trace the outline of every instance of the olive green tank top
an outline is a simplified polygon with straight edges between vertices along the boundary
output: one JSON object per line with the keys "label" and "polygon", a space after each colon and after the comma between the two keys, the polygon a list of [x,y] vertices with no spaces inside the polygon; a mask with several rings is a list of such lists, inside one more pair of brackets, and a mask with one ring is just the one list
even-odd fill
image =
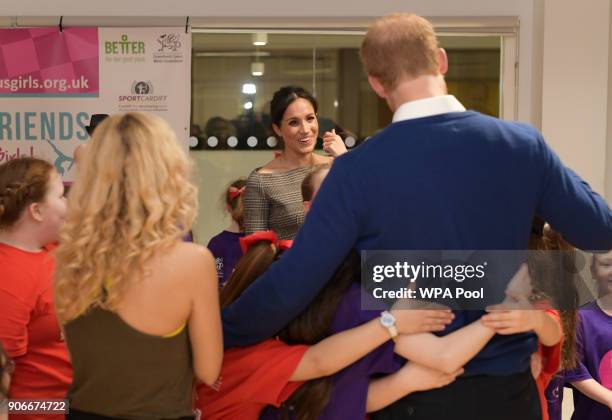
{"label": "olive green tank top", "polygon": [[154,336],[135,330],[114,313],[100,308],[95,308],[65,325],[65,334],[73,365],[73,381],[68,394],[71,409],[112,417],[127,419],[173,419],[192,415],[193,373],[191,348],[187,328],[183,328],[179,333],[168,337]]}

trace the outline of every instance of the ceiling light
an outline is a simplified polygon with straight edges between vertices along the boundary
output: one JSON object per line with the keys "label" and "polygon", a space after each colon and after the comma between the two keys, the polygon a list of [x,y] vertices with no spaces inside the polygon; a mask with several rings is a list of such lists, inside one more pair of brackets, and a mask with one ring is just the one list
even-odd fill
{"label": "ceiling light", "polygon": [[251,95],[256,94],[256,85],[253,83],[244,83],[242,86],[242,93],[245,94]]}
{"label": "ceiling light", "polygon": [[256,76],[258,77],[263,75],[264,73],[265,67],[263,62],[256,61],[251,63],[251,72],[252,76]]}
{"label": "ceiling light", "polygon": [[259,33],[253,33],[252,36],[252,41],[253,45],[258,46],[265,46],[267,43],[267,33],[263,33],[257,32]]}

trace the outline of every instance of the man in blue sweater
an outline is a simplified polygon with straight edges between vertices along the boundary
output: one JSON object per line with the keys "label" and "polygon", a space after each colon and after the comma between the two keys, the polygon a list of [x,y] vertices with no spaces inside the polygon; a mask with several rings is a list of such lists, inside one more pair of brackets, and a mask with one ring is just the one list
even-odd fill
{"label": "man in blue sweater", "polygon": [[[604,200],[567,167],[546,144],[538,131],[526,125],[504,121],[466,110],[454,97],[447,94],[444,78],[447,68],[447,55],[438,46],[431,24],[416,15],[398,14],[380,19],[371,26],[363,42],[360,53],[372,87],[394,112],[392,124],[357,149],[336,159],[291,249],[247,290],[238,300],[223,311],[224,334],[226,347],[249,345],[272,336],[303,310],[324,286],[350,249],[365,250],[518,250],[526,248],[534,215],[544,218],[571,243],[583,249],[612,250],[612,212]],[[401,401],[376,416],[380,418],[439,419],[538,419],[540,414],[537,392],[529,371],[529,356],[536,351],[537,341],[533,333],[506,336],[497,335],[466,367],[466,374],[449,387],[417,394],[411,399]],[[458,312],[447,333],[468,324],[482,315],[481,311]]]}

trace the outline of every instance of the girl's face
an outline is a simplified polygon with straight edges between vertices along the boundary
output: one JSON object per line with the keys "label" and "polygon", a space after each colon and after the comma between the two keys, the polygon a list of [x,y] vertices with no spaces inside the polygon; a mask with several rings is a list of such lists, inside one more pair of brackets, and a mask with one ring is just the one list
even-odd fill
{"label": "girl's face", "polygon": [[597,282],[599,287],[599,291],[602,296],[612,293],[612,250],[604,254],[595,254],[593,257],[592,273],[593,277]]}
{"label": "girl's face", "polygon": [[50,177],[48,189],[44,199],[41,203],[38,203],[36,220],[39,221],[41,230],[41,241],[45,244],[57,241],[59,229],[64,224],[66,213],[66,199],[64,196],[64,187],[60,177],[55,171]]}
{"label": "girl's face", "polygon": [[307,99],[302,98],[298,98],[289,105],[286,110],[280,123],[280,127],[273,123],[273,128],[277,135],[283,139],[285,149],[298,154],[307,154],[312,153],[315,147],[319,129],[318,122],[313,106]]}

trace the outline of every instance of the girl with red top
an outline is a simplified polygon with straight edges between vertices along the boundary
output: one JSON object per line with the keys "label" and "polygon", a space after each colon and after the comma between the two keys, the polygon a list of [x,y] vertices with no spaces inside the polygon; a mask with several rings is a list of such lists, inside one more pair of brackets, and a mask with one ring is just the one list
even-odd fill
{"label": "girl with red top", "polygon": [[[532,372],[539,393],[543,420],[549,420],[549,404],[545,394],[547,388],[560,368],[571,368],[576,365],[575,349],[578,295],[573,276],[578,272],[575,266],[575,249],[541,220],[535,219],[529,244],[530,252],[527,258],[527,265],[522,268],[525,276],[518,276],[508,285],[506,302],[490,310],[490,314],[483,317],[483,324],[496,330],[498,334],[512,334],[520,332],[533,331],[538,337],[538,351],[532,357]],[[560,401],[559,406],[551,408],[560,413]]]}
{"label": "girl with red top", "polygon": [[[329,400],[331,383],[329,376],[350,365],[390,339],[390,333],[379,319],[374,319],[362,325],[325,338],[329,324],[344,290],[353,278],[342,273],[359,266],[359,257],[354,253],[349,255],[335,275],[337,282],[332,281],[306,311],[279,333],[279,337],[244,348],[232,348],[225,352],[221,375],[214,387],[198,386],[196,408],[202,411],[203,418],[212,419],[257,420],[265,406],[272,405],[277,407],[284,403],[291,407],[296,419],[315,419]],[[290,241],[277,241],[275,233],[269,231],[256,233],[241,239],[245,254],[238,264],[228,283],[221,293],[221,305],[228,305],[242,294],[246,288],[278,258],[282,250],[290,245]],[[445,310],[391,310],[396,320],[395,327],[400,335],[426,331],[441,331],[452,319],[452,314]],[[462,370],[446,373],[414,365],[408,365],[397,373],[396,387],[402,385],[405,395],[411,391],[424,390],[449,384]],[[377,387],[375,392],[384,393],[385,389]]]}
{"label": "girl with red top", "polygon": [[[23,158],[10,161],[0,165],[0,265],[2,269],[2,279],[0,286],[0,338],[8,354],[15,362],[15,369],[10,381],[9,398],[14,399],[26,398],[35,399],[64,399],[71,380],[71,368],[68,355],[56,317],[53,301],[53,286],[54,261],[50,245],[58,240],[58,231],[64,220],[66,208],[62,181],[52,165],[45,161],[32,158]],[[20,415],[18,419],[61,419],[64,415]]]}

